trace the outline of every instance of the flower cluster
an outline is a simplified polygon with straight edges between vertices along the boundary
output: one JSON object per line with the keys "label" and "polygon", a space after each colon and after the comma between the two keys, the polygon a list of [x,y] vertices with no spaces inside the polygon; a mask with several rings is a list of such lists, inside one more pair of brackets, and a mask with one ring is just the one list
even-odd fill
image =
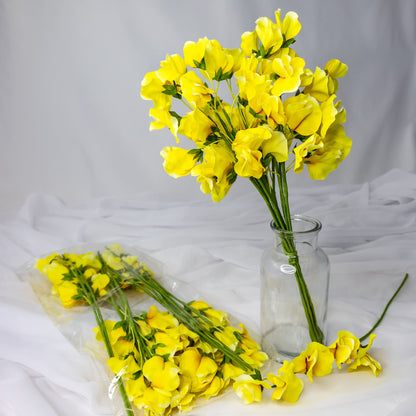
{"label": "flower cluster", "polygon": [[301,354],[291,361],[284,361],[277,374],[267,374],[267,382],[260,379],[256,380],[247,375],[240,376],[234,384],[234,388],[245,403],[261,402],[262,396],[262,390],[273,388],[271,400],[280,400],[293,403],[299,399],[304,387],[303,381],[295,374],[306,374],[310,382],[313,382],[313,377],[320,377],[328,375],[332,372],[335,363],[340,370],[343,364],[349,364],[347,371],[349,372],[369,368],[377,378],[382,370],[381,365],[368,352],[376,335],[371,334],[368,345],[362,347],[358,338],[349,331],[339,331],[337,340],[328,347],[317,342],[311,342]]}
{"label": "flower cluster", "polygon": [[[302,172],[305,163],[312,179],[325,179],[349,153],[352,142],[346,135],[342,125],[346,120],[345,110],[337,99],[338,79],[346,74],[348,67],[337,59],[330,60],[323,68],[317,67],[313,72],[305,66],[305,62],[291,47],[301,27],[296,12],[288,12],[282,20],[279,9],[275,14],[275,22],[266,17],[258,18],[254,31],[242,33],[240,48],[232,49],[223,48],[217,40],[202,38],[196,42],[186,41],[181,54],[167,55],[158,70],[146,74],[141,85],[141,98],[153,101],[154,107],[150,109],[150,116],[154,118],[150,125],[150,130],[168,127],[178,143],[180,134],[188,138],[191,149],[175,146],[164,147],[161,152],[166,172],[175,178],[189,175],[196,176],[202,192],[211,194],[212,199],[217,202],[224,197],[238,176],[257,180],[277,174],[276,164],[287,162],[292,155],[291,165],[296,173]],[[229,90],[230,104],[219,96],[220,86],[225,83]],[[175,111],[174,100],[183,103],[189,111],[182,116]]]}
{"label": "flower cluster", "polygon": [[[97,340],[104,343],[109,357],[107,362],[121,395],[128,415],[134,415],[132,403],[150,416],[165,416],[175,410],[186,411],[193,407],[199,398],[208,399],[221,394],[227,389],[232,388],[244,403],[261,402],[263,389],[273,389],[271,399],[294,403],[299,399],[305,385],[298,375],[305,374],[312,383],[313,378],[330,374],[335,363],[338,368],[349,363],[348,372],[368,367],[377,377],[382,370],[380,365],[368,352],[376,335],[371,333],[368,346],[361,346],[360,340],[348,331],[339,331],[337,340],[328,346],[312,341],[303,352],[291,362],[285,361],[276,374],[270,373],[264,379],[259,369],[268,358],[241,323],[238,328],[230,325],[227,313],[213,308],[202,300],[186,303],[177,298],[157,282],[148,267],[135,256],[129,255],[117,243],[97,253],[75,254],[53,254],[37,261],[36,266],[52,282],[52,293],[58,296],[65,307],[89,304],[93,310],[98,326],[95,330]],[[154,305],[146,312],[134,313],[125,294],[126,289],[145,292],[168,310],[160,310]],[[113,308],[119,320],[103,320],[98,301],[105,302]]]}
{"label": "flower cluster", "polygon": [[[124,380],[128,397],[135,405],[149,415],[161,415],[170,414],[173,409],[185,411],[191,408],[198,398],[209,398],[220,394],[243,373],[249,378],[245,371],[228,360],[220,350],[203,340],[195,333],[171,314],[165,311],[160,311],[153,304],[148,312],[135,317],[135,327],[127,326],[124,321],[106,321],[109,337],[115,354],[107,362],[112,372]],[[266,354],[260,351],[258,344],[252,340],[244,326],[239,329],[230,326],[225,312],[215,310],[203,301],[195,301],[190,306],[203,312],[211,321],[216,335],[251,366],[254,370],[258,370],[267,358]],[[102,335],[97,327],[97,339],[103,342]]]}

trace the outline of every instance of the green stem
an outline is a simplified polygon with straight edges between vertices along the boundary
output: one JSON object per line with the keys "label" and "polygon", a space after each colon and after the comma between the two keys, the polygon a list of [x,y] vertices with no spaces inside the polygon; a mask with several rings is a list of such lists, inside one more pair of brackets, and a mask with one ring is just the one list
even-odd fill
{"label": "green stem", "polygon": [[[236,365],[246,371],[250,370],[254,371],[253,367],[244,361],[241,357],[222,342],[210,331],[217,331],[221,330],[199,311],[188,304],[182,301],[169,292],[152,277],[150,273],[136,268],[124,261],[121,256],[121,262],[131,277],[125,281],[142,290],[155,300],[192,331],[196,333],[202,340],[217,348],[221,352]],[[101,255],[99,254],[101,262],[105,265],[105,270],[117,274],[119,273],[105,262]]]}
{"label": "green stem", "polygon": [[[84,293],[84,298],[90,305],[92,309],[97,323],[100,331],[102,335],[107,352],[109,358],[114,357],[114,353],[110,342],[107,330],[105,326],[104,320],[102,316],[101,311],[98,305],[96,297],[93,290],[91,286],[81,271],[77,271],[74,273],[80,283]],[[127,395],[122,379],[118,377],[117,382],[126,412],[127,416],[133,416],[134,414],[132,407]]]}
{"label": "green stem", "polygon": [[401,283],[388,302],[385,307],[383,312],[380,317],[371,329],[364,335],[360,338],[359,337],[360,342],[361,342],[367,338],[379,325],[383,319],[388,309],[393,301],[404,285],[407,280],[409,276],[409,275],[407,272]]}
{"label": "green stem", "polygon": [[[317,322],[315,310],[309,291],[302,272],[295,242],[292,234],[288,234],[284,236],[280,236],[283,249],[288,258],[289,263],[295,268],[295,275],[306,319],[308,323],[309,333],[311,340],[316,342],[323,343],[323,333]],[[273,197],[271,194],[272,187],[263,185],[260,189],[256,187],[266,202],[276,226],[281,229],[287,231],[292,231],[292,224],[290,212],[288,188],[287,184],[285,163],[278,163],[277,168],[278,174],[280,201],[284,218],[283,218],[278,206],[272,203]],[[268,180],[267,176],[263,175],[264,180]]]}

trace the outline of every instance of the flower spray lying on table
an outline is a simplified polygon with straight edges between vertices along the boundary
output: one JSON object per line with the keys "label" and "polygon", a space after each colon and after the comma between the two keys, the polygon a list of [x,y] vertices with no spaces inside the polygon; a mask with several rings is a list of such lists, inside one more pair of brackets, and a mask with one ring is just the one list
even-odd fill
{"label": "flower spray lying on table", "polygon": [[[127,415],[135,415],[135,409],[142,409],[146,415],[167,415],[176,409],[182,411],[190,409],[202,398],[207,399],[219,395],[231,387],[245,403],[261,402],[263,389],[273,389],[272,399],[293,402],[298,401],[305,382],[298,375],[306,374],[309,379],[330,374],[335,365],[349,364],[348,371],[369,367],[377,377],[381,370],[380,364],[367,353],[375,335],[370,335],[370,342],[366,347],[361,346],[358,338],[346,331],[339,332],[337,340],[328,347],[316,342],[310,343],[302,353],[291,361],[285,361],[276,374],[262,375],[260,370],[268,357],[251,337],[242,323],[237,327],[231,326],[226,312],[216,310],[202,300],[184,302],[161,285],[148,267],[135,256],[125,252],[119,245],[115,244],[100,251],[81,254],[52,254],[37,261],[36,268],[47,276],[52,285],[51,290],[60,300],[65,308],[84,306],[92,309],[98,326],[94,328],[96,339],[104,344],[108,356],[107,363],[114,377],[110,384],[109,393],[118,387]],[[134,294],[143,296],[143,292],[157,302],[146,311],[138,311],[131,307]],[[103,307],[112,309],[119,319],[104,320],[102,311]]]}

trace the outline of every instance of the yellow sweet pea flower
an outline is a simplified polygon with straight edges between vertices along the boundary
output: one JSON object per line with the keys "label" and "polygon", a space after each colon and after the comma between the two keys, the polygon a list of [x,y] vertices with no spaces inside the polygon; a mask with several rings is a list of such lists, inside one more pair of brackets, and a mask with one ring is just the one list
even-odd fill
{"label": "yellow sweet pea flower", "polygon": [[200,392],[206,389],[210,384],[218,371],[218,367],[215,361],[210,357],[201,355],[196,348],[188,348],[179,356],[179,366],[181,374],[191,380],[191,392],[196,393]]}
{"label": "yellow sweet pea flower", "polygon": [[283,105],[287,120],[288,126],[294,131],[304,136],[309,136],[315,133],[321,125],[322,113],[319,103],[314,97],[306,94],[298,94],[300,95],[290,97],[284,101]]}
{"label": "yellow sweet pea flower", "polygon": [[61,284],[65,274],[69,273],[69,269],[64,265],[58,262],[59,261],[54,261],[51,263],[43,266],[43,273],[47,273],[46,274],[48,278],[54,285],[58,285]]}
{"label": "yellow sweet pea flower", "polygon": [[313,154],[317,150],[321,149],[324,145],[319,135],[313,134],[309,138],[299,145],[295,147],[293,151],[295,155],[295,161],[294,172],[299,173],[303,171],[304,164],[305,160]]}
{"label": "yellow sweet pea flower", "polygon": [[270,78],[269,80],[267,76],[241,70],[236,73],[237,84],[239,88],[239,93],[240,97],[248,101],[249,106],[257,113],[260,113],[262,110],[262,102],[266,99],[270,92],[272,84]]}
{"label": "yellow sweet pea flower", "polygon": [[205,396],[207,400],[208,399],[216,396],[221,392],[224,387],[224,379],[217,376],[214,376],[214,377],[210,383],[203,392],[200,393],[200,396]]}
{"label": "yellow sweet pea flower", "polygon": [[303,381],[297,377],[294,373],[294,364],[288,361],[284,361],[282,366],[279,370],[277,375],[272,374],[268,374],[267,378],[270,383],[274,386],[274,390],[272,396],[272,400],[282,400],[286,402],[295,403],[299,398],[304,386]]}
{"label": "yellow sweet pea flower", "polygon": [[178,326],[178,320],[172,315],[165,311],[162,312],[158,310],[156,306],[152,305],[149,309],[148,314],[147,312],[146,318],[148,325],[153,329],[158,329],[163,331],[169,328],[173,328]]}
{"label": "yellow sweet pea flower", "polygon": [[347,71],[347,66],[336,59],[328,62],[324,70],[318,67],[316,67],[315,71],[312,78],[312,82],[306,85],[303,92],[306,94],[310,94],[320,102],[324,102],[333,94],[338,90],[338,81],[335,79],[338,77],[344,76]]}
{"label": "yellow sweet pea flower", "polygon": [[273,95],[269,95],[264,97],[264,99],[261,104],[263,111],[267,117],[267,122],[270,127],[274,130],[278,125],[282,125],[286,124],[286,118],[283,105],[281,98]]}
{"label": "yellow sweet pea flower", "polygon": [[233,384],[233,388],[237,395],[245,404],[250,404],[254,402],[261,402],[262,396],[262,388],[271,388],[269,384],[262,380],[253,379],[249,374],[243,374],[236,378]]}
{"label": "yellow sweet pea flower", "polygon": [[142,375],[137,379],[129,379],[125,380],[125,384],[126,392],[130,400],[132,401],[137,397],[138,397],[142,396],[147,388],[147,386],[143,375]]}
{"label": "yellow sweet pea flower", "polygon": [[324,68],[332,78],[340,78],[345,76],[348,70],[348,66],[337,59],[333,59],[329,61],[328,61],[325,66]]}
{"label": "yellow sweet pea flower", "polygon": [[193,110],[188,113],[181,119],[180,124],[178,129],[178,133],[184,135],[188,138],[193,141],[197,144],[198,148],[202,148],[207,138],[212,132],[212,127],[214,127],[214,123],[209,119],[201,109],[197,108],[198,109]]}
{"label": "yellow sweet pea flower", "polygon": [[334,357],[328,347],[316,342],[312,342],[306,347],[308,348],[297,357],[293,358],[294,370],[295,373],[306,373],[310,381],[313,382],[313,376],[321,377],[331,373],[334,360]]}
{"label": "yellow sweet pea flower", "polygon": [[[109,320],[105,320],[104,323],[110,344],[113,345],[121,338],[126,336],[125,332],[121,326],[115,329],[114,328],[117,322],[115,321]],[[93,329],[96,334],[96,340],[99,341],[104,342],[104,340],[101,332],[99,328],[100,327],[97,327]]]}
{"label": "yellow sweet pea flower", "polygon": [[375,334],[371,334],[370,336],[368,345],[365,347],[360,347],[357,352],[357,356],[352,364],[348,368],[348,372],[359,370],[365,368],[369,368],[377,378],[382,370],[381,364],[368,354],[368,351],[372,345],[373,341],[376,336]]}
{"label": "yellow sweet pea flower", "polygon": [[275,12],[276,22],[281,31],[284,35],[286,40],[292,39],[300,32],[301,28],[301,24],[298,19],[299,17],[297,13],[293,11],[289,11],[285,16],[282,23],[280,17],[281,9],[279,9]]}
{"label": "yellow sweet pea flower", "polygon": [[221,330],[217,331],[214,332],[214,336],[218,339],[224,344],[228,346],[232,351],[235,351],[239,342],[234,333],[236,329],[230,326],[227,326]]}
{"label": "yellow sweet pea flower", "polygon": [[162,149],[160,153],[164,160],[163,166],[166,172],[172,177],[177,178],[185,176],[191,173],[192,170],[195,166],[198,161],[193,154],[189,153],[189,150],[177,147],[167,146]]}
{"label": "yellow sweet pea flower", "polygon": [[228,73],[232,73],[234,62],[232,55],[227,53],[217,40],[209,40],[206,45],[204,57],[205,65],[206,70],[203,70],[203,74],[210,80],[214,79],[221,80],[217,79],[219,74],[224,75]]}
{"label": "yellow sweet pea flower", "polygon": [[197,43],[191,41],[187,41],[184,45],[183,50],[184,59],[187,66],[195,68],[201,64],[203,60],[205,54],[205,50],[207,45],[209,41],[206,36],[203,38],[199,39]]}
{"label": "yellow sweet pea flower", "polygon": [[35,264],[35,268],[39,270],[42,273],[46,273],[46,271],[45,267],[50,265],[55,259],[56,261],[61,258],[60,254],[58,253],[53,253],[53,254],[46,256],[48,257],[42,258],[37,260]]}
{"label": "yellow sweet pea flower", "polygon": [[63,281],[60,285],[56,287],[57,293],[58,293],[63,306],[67,308],[69,308],[73,306],[77,303],[77,300],[73,299],[73,295],[74,296],[78,295],[78,286],[72,282],[68,281]]}
{"label": "yellow sweet pea flower", "polygon": [[180,142],[177,136],[178,126],[178,119],[171,115],[169,111],[163,109],[157,108],[151,108],[149,111],[149,115],[155,119],[150,124],[149,130],[152,131],[168,127],[172,134],[176,138],[176,142]]}
{"label": "yellow sweet pea flower", "polygon": [[233,167],[234,156],[224,142],[220,142],[214,143],[204,148],[204,158],[203,162],[195,166],[191,173],[192,176],[198,176],[197,181],[201,184],[200,187],[201,191],[206,194],[210,193],[213,201],[218,202],[226,195],[231,186],[227,176]]}
{"label": "yellow sweet pea flower", "polygon": [[183,349],[184,347],[183,343],[180,339],[180,335],[179,331],[177,326],[177,328],[169,328],[164,331],[157,331],[154,335],[156,345],[159,344],[155,349],[155,353],[162,356],[168,355],[171,359],[177,351]]}
{"label": "yellow sweet pea flower", "polygon": [[156,72],[150,72],[146,74],[141,83],[141,98],[145,100],[153,100],[155,108],[163,110],[170,110],[172,101],[172,96],[163,93],[164,90],[163,83],[158,76]]}
{"label": "yellow sweet pea flower", "polygon": [[110,278],[106,274],[98,273],[91,277],[92,285],[92,289],[95,290],[93,291],[98,290],[99,294],[99,296],[104,296],[107,292],[105,289],[109,283],[110,282]]}
{"label": "yellow sweet pea flower", "polygon": [[231,49],[225,48],[225,52],[233,58],[233,63],[232,72],[234,73],[240,69],[242,61],[244,60],[244,53],[242,49],[238,48]]}
{"label": "yellow sweet pea flower", "polygon": [[241,35],[241,48],[246,56],[249,57],[256,51],[258,50],[258,37],[256,32],[255,31],[251,32],[247,31]]}
{"label": "yellow sweet pea flower", "polygon": [[306,159],[309,174],[312,179],[322,180],[326,178],[329,173],[337,168],[340,162],[341,162],[346,158],[350,151],[352,143],[351,139],[346,136],[343,126],[339,124],[333,124],[328,130],[323,142],[323,147],[313,152],[311,156]]}
{"label": "yellow sweet pea flower", "polygon": [[235,171],[239,176],[246,177],[254,177],[258,179],[263,175],[265,169],[260,160],[270,153],[274,156],[277,161],[281,162],[288,159],[288,143],[283,133],[277,131],[273,131],[267,124],[254,128],[238,131],[232,144],[232,148],[236,155],[237,161],[234,167]]}
{"label": "yellow sweet pea flower", "polygon": [[358,338],[348,331],[339,331],[337,340],[332,344],[328,347],[333,355],[337,366],[339,369],[343,363],[350,363],[352,359],[356,358],[358,349],[360,346],[360,342]]}
{"label": "yellow sweet pea flower", "polygon": [[279,58],[274,59],[272,64],[272,68],[275,74],[279,76],[277,80],[274,83],[271,91],[274,96],[279,96],[285,93],[295,92],[299,87],[301,83],[301,74],[303,73],[303,69],[305,65],[305,61],[299,57],[292,57],[287,54]]}
{"label": "yellow sweet pea flower", "polygon": [[161,68],[155,72],[156,74],[163,84],[167,83],[172,84],[173,82],[178,83],[182,75],[186,73],[187,69],[184,59],[178,54],[172,55],[166,55],[166,60],[161,62]]}
{"label": "yellow sweet pea flower", "polygon": [[232,148],[235,153],[237,160],[234,167],[236,174],[243,177],[254,177],[258,179],[262,176],[265,170],[261,162],[261,160],[263,155],[259,148],[265,140],[271,136],[270,131],[261,126],[255,128],[238,131],[232,144]]}
{"label": "yellow sweet pea flower", "polygon": [[277,52],[283,43],[283,38],[281,30],[278,24],[272,22],[268,17],[262,17],[256,20],[256,26],[255,31],[259,40],[264,48],[264,50],[269,56]]}
{"label": "yellow sweet pea flower", "polygon": [[171,408],[178,408],[178,411],[185,412],[193,406],[195,402],[196,394],[190,393],[191,381],[188,377],[185,377],[181,375],[180,380],[180,385],[178,389],[172,393],[171,404]]}
{"label": "yellow sweet pea flower", "polygon": [[182,97],[186,99],[192,108],[203,107],[211,100],[211,95],[215,92],[206,86],[200,77],[193,71],[189,71],[182,76],[180,80],[182,93]]}
{"label": "yellow sweet pea flower", "polygon": [[122,375],[126,378],[130,378],[133,377],[133,374],[141,370],[140,366],[137,363],[131,354],[124,359],[116,357],[111,357],[107,359],[107,363],[110,369],[114,374],[118,375]]}
{"label": "yellow sweet pea flower", "polygon": [[334,101],[336,97],[335,95],[331,95],[328,99],[321,104],[322,116],[322,123],[320,129],[320,135],[324,138],[326,134],[329,127],[335,122],[338,111],[335,105],[334,106]]}
{"label": "yellow sweet pea flower", "polygon": [[158,391],[148,386],[141,396],[137,397],[133,400],[134,404],[140,409],[145,408],[145,414],[149,416],[163,416],[167,410],[170,404],[171,400],[171,394],[167,394],[164,392]]}
{"label": "yellow sweet pea flower", "polygon": [[244,370],[230,363],[224,363],[221,369],[223,377],[224,382],[224,386],[227,386],[231,381],[236,379],[241,375],[245,373]]}
{"label": "yellow sweet pea flower", "polygon": [[195,301],[190,304],[191,307],[201,311],[207,317],[211,320],[213,324],[225,325],[228,321],[227,319],[228,315],[226,312],[215,310],[209,305],[204,301],[200,300],[199,301]]}

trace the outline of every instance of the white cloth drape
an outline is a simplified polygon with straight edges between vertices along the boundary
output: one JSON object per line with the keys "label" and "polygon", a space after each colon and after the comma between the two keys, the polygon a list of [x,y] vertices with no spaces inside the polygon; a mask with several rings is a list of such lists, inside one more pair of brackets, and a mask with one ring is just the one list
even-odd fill
{"label": "white cloth drape", "polygon": [[[81,244],[119,242],[137,247],[161,263],[168,275],[192,288],[217,307],[229,312],[258,332],[259,326],[259,261],[262,250],[273,240],[268,225],[268,215],[260,198],[254,191],[216,204],[205,201],[184,202],[158,198],[149,193],[130,198],[96,198],[83,207],[66,205],[54,196],[42,193],[31,194],[16,213],[0,216],[0,412],[4,416],[38,415],[55,416],[77,415],[94,416],[113,414],[107,394],[108,381],[104,377],[103,368],[80,346],[75,346],[49,318],[28,283],[17,276],[18,268],[46,253]],[[416,337],[416,175],[400,170],[393,170],[371,182],[360,185],[328,185],[321,188],[292,190],[292,211],[317,217],[324,223],[319,242],[329,256],[332,268],[329,309],[329,341],[334,340],[338,330],[347,329],[361,336],[372,326],[406,272],[410,275],[408,282],[392,305],[380,327],[371,352],[382,363],[384,370],[378,379],[369,372],[351,373],[336,370],[329,376],[316,378],[311,385],[305,377],[305,388],[299,402],[294,405],[271,403],[266,396],[261,404],[245,405],[232,393],[196,408],[190,415],[273,415],[279,412],[290,415],[411,415],[416,405],[415,391]]]}

